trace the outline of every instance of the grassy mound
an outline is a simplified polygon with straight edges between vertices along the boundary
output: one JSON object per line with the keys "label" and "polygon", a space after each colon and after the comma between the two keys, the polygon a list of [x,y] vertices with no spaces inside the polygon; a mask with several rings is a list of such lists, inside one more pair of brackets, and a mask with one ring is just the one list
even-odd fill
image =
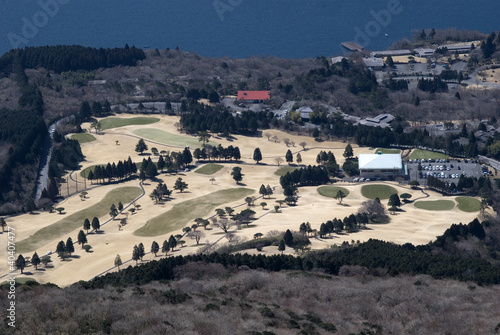
{"label": "grassy mound", "polygon": [[103,130],[132,125],[143,125],[155,123],[159,121],[159,118],[147,117],[124,118],[117,118],[111,117],[113,118],[107,118],[100,121],[102,131]]}
{"label": "grassy mound", "polygon": [[334,186],[322,186],[317,189],[317,192],[322,196],[334,198],[337,195],[338,191],[342,191],[346,196],[348,196],[350,192],[346,189],[342,187]]}
{"label": "grassy mound", "polygon": [[411,160],[418,159],[446,159],[450,156],[444,154],[431,151],[429,151],[418,149],[413,149],[411,153],[408,157],[408,159],[413,159]]}
{"label": "grassy mound", "polygon": [[93,135],[86,133],[79,133],[71,136],[71,139],[76,140],[81,144],[84,143],[95,141],[96,139]]}
{"label": "grassy mound", "polygon": [[433,211],[443,211],[450,210],[454,208],[455,204],[453,201],[447,200],[438,200],[434,201],[418,201],[413,204],[416,208]]}
{"label": "grassy mound", "polygon": [[273,173],[278,176],[282,176],[286,175],[287,172],[291,172],[290,173],[297,169],[298,169],[298,167],[290,166],[284,166],[279,168]]}
{"label": "grassy mound", "polygon": [[[83,227],[83,223],[86,217],[90,220],[94,217],[102,217],[108,214],[110,206],[114,203],[116,205],[120,202],[125,205],[131,202],[139,196],[143,191],[137,187],[120,187],[108,192],[104,198],[98,203],[94,205],[70,215],[61,215],[62,219],[50,225],[39,230],[34,234],[28,238],[17,242],[16,248],[18,252],[23,253],[33,251],[51,241],[61,238],[67,239],[67,234],[80,227]],[[76,236],[72,236],[73,239],[76,243]],[[60,214],[52,214],[58,216]]]}
{"label": "grassy mound", "polygon": [[214,214],[214,209],[223,204],[241,199],[255,192],[254,190],[245,188],[234,188],[219,191],[174,205],[172,209],[163,214],[156,217],[150,220],[142,227],[134,232],[135,236],[152,237],[166,234],[184,227],[193,220],[199,217],[205,217],[210,214]]}
{"label": "grassy mound", "polygon": [[211,175],[217,172],[223,168],[223,165],[211,163],[209,163],[199,168],[194,171],[196,173],[208,175]]}
{"label": "grassy mound", "polygon": [[473,212],[480,211],[481,207],[481,202],[477,199],[470,197],[460,196],[462,197],[456,197],[455,199],[458,204],[458,209],[459,209],[466,212]]}
{"label": "grassy mound", "polygon": [[[144,128],[142,129],[138,129],[133,131],[134,134],[149,140],[176,147],[183,148],[187,146],[193,149],[203,147],[196,137],[188,137],[166,132],[162,130],[151,128]],[[210,140],[209,144],[217,147],[218,143],[217,142]]]}
{"label": "grassy mound", "polygon": [[394,188],[388,185],[374,184],[376,185],[364,185],[361,190],[362,195],[367,198],[372,199],[378,198],[382,200],[385,199],[389,199],[389,197],[393,194],[398,194],[397,190]]}

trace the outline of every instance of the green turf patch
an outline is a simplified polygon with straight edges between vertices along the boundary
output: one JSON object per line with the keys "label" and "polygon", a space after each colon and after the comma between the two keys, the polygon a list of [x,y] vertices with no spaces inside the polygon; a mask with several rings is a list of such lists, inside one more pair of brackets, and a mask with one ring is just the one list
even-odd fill
{"label": "green turf patch", "polygon": [[408,157],[408,159],[413,159],[411,160],[418,159],[446,159],[450,156],[444,154],[431,151],[429,151],[418,149],[413,149],[411,153]]}
{"label": "green turf patch", "polygon": [[[151,128],[145,128],[141,129],[137,129],[132,132],[137,135],[146,139],[168,145],[175,146],[183,148],[187,146],[193,149],[202,147],[202,143],[198,141],[198,138],[194,137],[188,137],[166,132],[162,130]],[[213,146],[217,146],[219,144],[217,142],[210,140],[209,144]]]}
{"label": "green turf patch", "polygon": [[290,173],[297,169],[298,169],[298,167],[290,166],[284,166],[279,168],[273,173],[278,176],[282,176],[286,175],[287,172],[291,172]]}
{"label": "green turf patch", "polygon": [[[108,215],[110,206],[114,203],[116,206],[120,202],[125,205],[131,202],[143,193],[139,187],[121,187],[110,191],[106,195],[99,203],[77,212],[69,215],[52,214],[62,219],[53,224],[39,230],[33,235],[16,243],[16,252],[31,252],[51,241],[61,238],[67,240],[67,234],[80,227],[83,227],[83,223],[86,217],[91,221],[93,217],[102,217]],[[73,240],[76,244],[76,236],[72,236]],[[57,244],[54,242],[54,251]],[[85,202],[82,202],[82,207],[84,206]]]}
{"label": "green turf patch", "polygon": [[382,200],[385,199],[389,199],[389,197],[393,194],[398,194],[397,190],[396,189],[392,187],[387,185],[376,184],[374,185],[366,185],[362,186],[361,192],[363,196],[370,199],[374,199],[378,197],[378,198]]}
{"label": "green turf patch", "polygon": [[[82,178],[87,178],[90,171],[94,172],[97,165],[94,165],[87,167],[80,172],[80,176],[84,177]],[[107,165],[105,164],[99,164],[99,166],[104,167]]]}
{"label": "green turf patch", "polygon": [[166,234],[184,227],[198,217],[204,217],[210,214],[214,214],[215,208],[226,203],[241,199],[255,192],[254,190],[245,188],[234,188],[222,190],[200,197],[182,202],[173,206],[171,210],[150,220],[142,227],[134,232],[134,235],[144,237],[152,237]]}
{"label": "green turf patch", "polygon": [[458,209],[459,209],[466,212],[476,212],[481,210],[481,202],[477,199],[470,197],[460,196],[462,197],[456,197],[455,199],[458,204]]}
{"label": "green turf patch", "polygon": [[210,163],[199,168],[194,171],[196,173],[208,175],[211,175],[217,172],[223,168],[223,165]]}
{"label": "green turf patch", "polygon": [[383,154],[400,154],[401,152],[401,150],[397,149],[379,148],[376,148],[378,149],[375,149],[375,153],[378,153],[379,151]]}
{"label": "green turf patch", "polygon": [[438,200],[434,201],[418,201],[413,204],[416,208],[433,211],[443,211],[450,210],[454,208],[455,204],[453,201],[449,200]]}
{"label": "green turf patch", "polygon": [[100,121],[102,131],[103,130],[132,125],[145,125],[155,123],[159,121],[159,118],[147,117],[136,117],[134,118],[107,118]]}
{"label": "green turf patch", "polygon": [[350,192],[346,189],[342,187],[334,186],[322,186],[317,189],[317,192],[322,196],[334,198],[337,195],[338,191],[342,191],[346,196],[348,196]]}
{"label": "green turf patch", "polygon": [[71,139],[76,140],[81,144],[84,143],[95,141],[96,139],[93,135],[86,133],[79,133],[71,136]]}

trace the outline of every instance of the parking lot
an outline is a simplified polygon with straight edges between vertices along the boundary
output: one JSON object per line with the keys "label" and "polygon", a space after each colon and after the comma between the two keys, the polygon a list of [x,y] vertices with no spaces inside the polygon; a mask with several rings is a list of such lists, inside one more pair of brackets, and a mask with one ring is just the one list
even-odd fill
{"label": "parking lot", "polygon": [[[431,176],[441,179],[445,181],[457,183],[461,175],[478,178],[484,175],[483,174],[482,165],[475,160],[461,159],[439,159],[433,160],[424,159],[420,160],[408,161],[408,169],[410,177],[410,180],[418,180],[422,185],[426,185],[426,177]],[[420,172],[418,169],[418,163],[422,168]]]}

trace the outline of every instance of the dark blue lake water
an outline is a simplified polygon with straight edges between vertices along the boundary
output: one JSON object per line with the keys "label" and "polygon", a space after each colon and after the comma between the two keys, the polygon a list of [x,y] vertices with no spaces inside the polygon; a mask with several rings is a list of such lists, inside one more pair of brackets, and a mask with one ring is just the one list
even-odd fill
{"label": "dark blue lake water", "polygon": [[0,55],[15,47],[63,44],[77,44],[96,47],[111,47],[129,45],[162,49],[179,47],[206,56],[247,57],[253,55],[271,55],[290,58],[339,55],[343,53],[340,42],[355,40],[370,50],[385,49],[394,41],[411,36],[411,29],[442,28],[473,29],[488,33],[499,28],[500,0],[435,0],[307,0],[146,0],[0,0]]}

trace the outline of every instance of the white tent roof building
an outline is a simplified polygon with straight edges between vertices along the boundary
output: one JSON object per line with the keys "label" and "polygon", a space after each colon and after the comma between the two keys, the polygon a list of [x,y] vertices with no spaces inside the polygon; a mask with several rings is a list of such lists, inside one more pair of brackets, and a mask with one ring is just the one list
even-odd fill
{"label": "white tent roof building", "polygon": [[358,159],[360,174],[362,177],[369,178],[378,178],[385,179],[403,175],[405,174],[401,156],[400,154],[383,154],[379,153],[377,154],[359,154]]}

